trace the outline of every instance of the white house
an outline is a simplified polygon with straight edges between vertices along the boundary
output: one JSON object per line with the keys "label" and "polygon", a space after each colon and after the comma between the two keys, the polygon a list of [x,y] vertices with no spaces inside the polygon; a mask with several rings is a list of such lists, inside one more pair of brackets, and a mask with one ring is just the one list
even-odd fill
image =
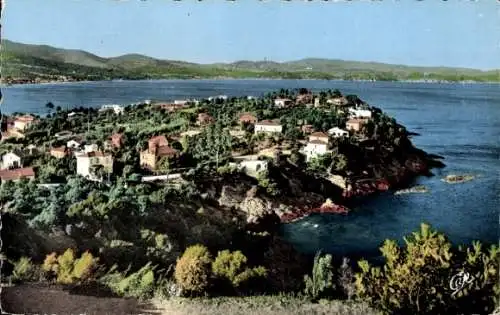
{"label": "white house", "polygon": [[121,114],[124,112],[124,108],[122,106],[114,104],[110,104],[108,105],[102,105],[99,111],[102,111],[113,110],[115,114]]}
{"label": "white house", "polygon": [[100,180],[93,170],[99,165],[103,167],[104,171],[108,173],[112,173],[113,169],[113,159],[111,155],[106,153],[100,152],[91,152],[82,154],[76,156],[77,164],[77,174],[81,175],[86,178],[93,180]]}
{"label": "white house", "polygon": [[348,100],[345,97],[341,96],[339,97],[334,97],[327,100],[327,104],[339,106],[344,106],[348,104]]}
{"label": "white house", "polygon": [[86,153],[95,152],[93,151],[98,151],[98,147],[97,144],[89,144],[84,146],[84,152]]}
{"label": "white house", "polygon": [[371,111],[367,109],[349,108],[349,114],[350,118],[370,118],[372,117],[372,113]]}
{"label": "white house", "polygon": [[185,105],[189,102],[186,100],[174,100],[174,104],[177,105]]}
{"label": "white house", "polygon": [[349,132],[340,128],[336,127],[335,127],[328,130],[328,134],[329,134],[334,137],[337,138],[343,137],[347,137],[349,134]]}
{"label": "white house", "polygon": [[72,149],[76,149],[80,148],[81,144],[81,143],[75,140],[71,140],[67,142],[66,147]]}
{"label": "white house", "polygon": [[287,107],[287,106],[291,105],[292,101],[292,100],[285,98],[278,98],[274,100],[274,105],[279,108]]}
{"label": "white house", "polygon": [[228,98],[228,96],[226,95],[220,95],[216,96],[213,96],[208,98],[209,102],[210,101],[218,99],[227,100]]}
{"label": "white house", "polygon": [[269,164],[268,160],[264,159],[263,160],[259,159],[258,155],[250,155],[248,156],[240,156],[234,158],[235,162],[230,163],[231,166],[234,166],[246,173],[249,176],[256,177],[259,173],[268,169],[268,164]]}
{"label": "white house", "polygon": [[329,152],[328,148],[328,144],[322,141],[316,140],[314,140],[307,143],[303,150],[306,156],[306,161],[308,162],[313,158],[323,155]]}
{"label": "white house", "polygon": [[266,120],[259,122],[255,123],[254,128],[254,132],[255,134],[260,133],[281,133],[283,128],[282,125],[275,121]]}
{"label": "white house", "polygon": [[13,151],[8,153],[7,153],[2,156],[2,160],[1,169],[18,168],[22,167],[22,154],[19,152]]}

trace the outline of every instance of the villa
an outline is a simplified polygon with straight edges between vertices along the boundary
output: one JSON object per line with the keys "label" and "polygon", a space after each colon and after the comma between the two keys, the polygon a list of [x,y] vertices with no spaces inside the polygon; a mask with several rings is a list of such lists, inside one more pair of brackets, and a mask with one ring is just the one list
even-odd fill
{"label": "villa", "polygon": [[354,131],[360,131],[362,127],[368,120],[367,119],[351,118],[353,119],[349,119],[346,124],[346,129]]}
{"label": "villa", "polygon": [[330,98],[327,100],[327,104],[338,106],[346,106],[348,103],[348,99],[343,96],[339,96],[341,97],[334,97]]}
{"label": "villa", "polygon": [[325,154],[329,152],[328,148],[328,144],[326,142],[318,140],[312,140],[307,143],[303,150],[306,156],[306,161],[308,162],[312,159]]}
{"label": "villa", "polygon": [[29,167],[25,168],[21,168],[6,170],[0,170],[0,178],[2,182],[9,181],[11,180],[14,181],[20,180],[21,178],[34,179],[35,177],[35,173],[33,168],[32,167]]}
{"label": "villa", "polygon": [[95,172],[97,167],[101,166],[105,172],[109,174],[113,172],[113,158],[110,153],[105,153],[98,151],[94,151],[92,152],[84,153],[76,156],[77,164],[77,174],[78,174],[88,179],[100,181],[101,180]]}
{"label": "villa", "polygon": [[253,115],[249,113],[244,113],[240,116],[239,121],[240,123],[244,123],[255,124],[257,122],[257,118]]}
{"label": "villa", "polygon": [[292,100],[287,98],[278,98],[274,100],[274,105],[279,108],[284,108],[290,106],[292,104]]}
{"label": "villa", "polygon": [[99,111],[106,111],[111,110],[116,114],[123,114],[124,110],[124,109],[122,106],[114,104],[109,104],[111,105],[102,105]]}
{"label": "villa", "polygon": [[309,135],[309,142],[315,141],[319,141],[323,142],[327,144],[329,143],[329,135],[323,132],[315,132]]}
{"label": "villa", "polygon": [[328,134],[336,138],[346,137],[349,136],[349,132],[340,128],[336,127],[335,127],[328,130]]}
{"label": "villa", "polygon": [[56,158],[60,159],[66,157],[68,152],[66,146],[61,146],[59,147],[51,148],[50,151],[50,155]]}
{"label": "villa", "polygon": [[154,170],[157,168],[157,164],[162,157],[173,158],[178,157],[178,151],[172,148],[168,144],[168,140],[163,136],[157,136],[151,138],[148,142],[148,148],[140,153],[140,164],[142,167]]}
{"label": "villa", "polygon": [[36,122],[35,117],[34,117],[30,115],[25,115],[16,117],[15,118],[13,122],[13,127],[16,129],[23,131],[25,130],[34,123]]}
{"label": "villa", "polygon": [[14,150],[10,152],[3,155],[2,158],[1,169],[4,169],[19,168],[23,166],[23,160],[24,154],[19,150]]}
{"label": "villa", "polygon": [[372,113],[371,111],[367,109],[349,108],[349,114],[350,118],[370,118],[372,117]]}
{"label": "villa", "polygon": [[66,144],[66,147],[70,149],[77,149],[81,147],[82,143],[82,142],[72,139],[73,140],[69,140]]}
{"label": "villa", "polygon": [[283,128],[281,124],[276,121],[266,120],[255,123],[254,132],[255,134],[260,133],[281,133]]}

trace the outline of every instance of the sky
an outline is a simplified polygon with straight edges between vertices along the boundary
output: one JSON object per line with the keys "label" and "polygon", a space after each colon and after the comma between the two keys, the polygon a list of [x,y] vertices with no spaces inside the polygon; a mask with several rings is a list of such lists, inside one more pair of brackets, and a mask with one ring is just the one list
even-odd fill
{"label": "sky", "polygon": [[4,0],[6,4],[2,16],[2,38],[30,44],[45,44],[61,48],[80,49],[105,57],[110,57],[130,53],[138,53],[157,58],[203,63],[230,62],[241,60],[259,60],[288,61],[311,57],[425,66],[448,66],[484,69],[500,69],[500,0],[456,0],[442,1],[436,0],[332,1],[239,0],[235,1],[215,0],[194,1],[150,0],[146,1],[132,0]]}

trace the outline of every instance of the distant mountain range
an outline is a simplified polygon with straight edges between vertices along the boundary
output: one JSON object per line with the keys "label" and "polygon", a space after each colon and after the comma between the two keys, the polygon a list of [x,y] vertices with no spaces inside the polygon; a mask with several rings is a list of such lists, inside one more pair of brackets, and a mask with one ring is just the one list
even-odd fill
{"label": "distant mountain range", "polygon": [[500,82],[500,70],[483,71],[475,69],[442,67],[419,67],[387,64],[374,62],[362,62],[331,59],[316,59],[312,58],[286,62],[260,61],[239,61],[231,63],[200,64],[170,60],[162,60],[138,54],[131,54],[110,58],[101,57],[85,51],[56,48],[51,46],[24,44],[2,39],[2,78],[4,82],[12,82],[17,83],[24,80],[31,82],[50,81],[99,80],[120,79],[203,78],[267,78],[318,79],[373,80],[428,80]]}

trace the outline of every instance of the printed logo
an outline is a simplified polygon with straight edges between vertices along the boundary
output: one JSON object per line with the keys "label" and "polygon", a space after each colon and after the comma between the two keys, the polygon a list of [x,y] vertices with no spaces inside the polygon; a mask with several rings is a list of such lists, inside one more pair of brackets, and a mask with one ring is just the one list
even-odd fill
{"label": "printed logo", "polygon": [[460,271],[460,272],[452,277],[449,284],[450,285],[450,289],[453,291],[452,296],[454,296],[468,284],[470,284],[474,281],[474,277],[472,276],[468,273],[464,271]]}

